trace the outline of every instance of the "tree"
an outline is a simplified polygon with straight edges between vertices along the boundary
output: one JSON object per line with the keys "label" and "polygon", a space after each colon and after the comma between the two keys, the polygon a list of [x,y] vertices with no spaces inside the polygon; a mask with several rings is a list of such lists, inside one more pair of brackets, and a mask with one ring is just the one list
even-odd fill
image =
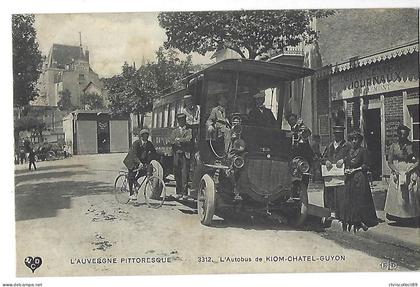
{"label": "tree", "polygon": [[15,141],[17,141],[19,137],[19,133],[22,131],[29,131],[31,132],[31,136],[34,137],[38,136],[42,139],[43,135],[43,131],[47,128],[46,127],[45,123],[41,120],[35,117],[28,116],[24,116],[19,119],[15,120],[14,125],[14,129]]}
{"label": "tree", "polygon": [[83,93],[80,99],[82,106],[87,110],[92,110],[103,109],[104,107],[104,102],[103,97],[96,93]]}
{"label": "tree", "polygon": [[152,109],[153,97],[154,99],[157,93],[157,88],[155,78],[151,68],[151,64],[149,64],[142,66],[138,69],[125,63],[122,67],[122,73],[104,80],[106,89],[107,89],[109,97],[109,107],[112,114],[126,115],[133,113],[137,114],[138,118],[145,113],[150,112]]}
{"label": "tree", "polygon": [[175,48],[186,54],[197,52],[203,55],[208,52],[223,48],[228,48],[236,52],[243,58],[254,59],[259,56],[265,56],[271,52],[282,51],[285,46],[295,46],[303,41],[310,42],[315,39],[317,35],[310,25],[310,19],[324,17],[334,13],[330,10],[257,10],[252,11],[219,11],[197,12],[161,12],[158,17],[160,26],[165,29],[167,39],[164,44],[164,48]]}
{"label": "tree", "polygon": [[157,85],[159,91],[165,91],[166,94],[176,89],[180,88],[179,84],[181,79],[187,76],[191,72],[192,68],[192,64],[191,55],[187,56],[185,60],[181,60],[179,57],[179,53],[173,49],[165,49],[161,46],[156,53],[156,59],[158,60],[150,65],[150,70],[151,69]]}
{"label": "tree", "polygon": [[28,105],[31,100],[35,99],[37,92],[36,84],[41,72],[42,64],[42,58],[38,43],[36,39],[36,32],[33,26],[35,20],[34,15],[15,14],[17,15],[12,15],[12,42],[13,46],[12,50],[13,56],[13,79],[14,107],[24,107]]}
{"label": "tree", "polygon": [[71,100],[71,93],[68,89],[64,89],[64,90],[59,92],[60,98],[58,102],[57,103],[58,109],[61,111],[70,111],[75,109],[75,107],[72,103]]}

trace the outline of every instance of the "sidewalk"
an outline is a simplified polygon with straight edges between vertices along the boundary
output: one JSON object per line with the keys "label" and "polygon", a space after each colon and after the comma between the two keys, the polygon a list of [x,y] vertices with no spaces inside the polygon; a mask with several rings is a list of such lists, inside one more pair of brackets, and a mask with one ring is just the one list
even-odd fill
{"label": "sidewalk", "polygon": [[[365,232],[361,230],[354,235],[374,240],[375,241],[394,245],[403,246],[416,251],[420,251],[420,228],[399,226],[387,223],[385,216],[384,207],[386,195],[386,186],[380,182],[374,182],[372,186],[372,193],[375,205],[377,215],[381,222],[376,226]],[[310,183],[308,190],[309,199],[309,203],[320,206],[323,206],[323,187],[322,183]],[[342,231],[341,223],[336,220],[334,220],[330,229],[337,231]]]}

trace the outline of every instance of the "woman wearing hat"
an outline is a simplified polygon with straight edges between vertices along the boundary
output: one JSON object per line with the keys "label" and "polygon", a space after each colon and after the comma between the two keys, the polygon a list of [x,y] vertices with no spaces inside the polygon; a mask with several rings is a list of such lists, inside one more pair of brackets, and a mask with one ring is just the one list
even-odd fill
{"label": "woman wearing hat", "polygon": [[346,174],[345,187],[346,188],[345,192],[343,208],[341,215],[342,226],[344,230],[350,231],[351,229],[355,232],[361,228],[365,231],[370,227],[377,225],[378,221],[372,196],[367,173],[369,169],[368,151],[363,147],[361,145],[363,138],[362,133],[355,131],[349,135],[349,139],[352,144],[352,147],[348,155],[345,159]]}
{"label": "woman wearing hat", "polygon": [[388,157],[388,165],[391,171],[385,206],[385,210],[387,219],[398,223],[419,222],[420,216],[419,179],[419,170],[418,165],[419,161],[418,150],[408,138],[410,129],[404,125],[400,125],[397,129],[398,140],[390,146]]}

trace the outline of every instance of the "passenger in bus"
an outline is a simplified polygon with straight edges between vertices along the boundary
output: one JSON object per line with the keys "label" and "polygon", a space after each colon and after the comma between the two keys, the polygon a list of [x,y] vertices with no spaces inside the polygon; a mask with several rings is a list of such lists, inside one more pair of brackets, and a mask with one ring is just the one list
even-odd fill
{"label": "passenger in bus", "polygon": [[253,96],[255,104],[255,107],[250,111],[249,116],[249,124],[254,126],[265,127],[275,127],[276,123],[276,121],[272,111],[264,106],[265,99],[265,95],[264,92],[259,92]]}
{"label": "passenger in bus", "polygon": [[220,155],[224,154],[228,147],[230,142],[230,124],[226,114],[227,99],[224,95],[220,95],[217,106],[212,109],[210,113],[209,117],[206,122],[207,130],[210,140],[212,147],[214,147],[214,151]]}
{"label": "passenger in bus", "polygon": [[184,97],[185,103],[183,108],[182,111],[186,116],[186,122],[187,126],[199,125],[200,115],[200,106],[194,104],[193,102],[192,95],[185,95]]}
{"label": "passenger in bus", "polygon": [[192,137],[192,133],[191,129],[187,127],[186,122],[186,115],[182,113],[177,115],[177,120],[178,126],[174,128],[171,135],[173,154],[173,165],[174,173],[176,184],[176,198],[184,199],[188,197],[188,182],[190,161],[191,153]]}
{"label": "passenger in bus", "polygon": [[[150,161],[156,157],[156,151],[154,146],[150,140],[149,142],[149,136],[150,132],[146,129],[142,129],[139,134],[140,139],[134,141],[127,155],[123,161],[124,165],[127,167],[128,171],[129,191],[131,200],[136,200],[137,198],[133,191],[133,186],[136,181],[141,177],[146,175],[149,167]],[[134,171],[138,169],[138,172]]]}

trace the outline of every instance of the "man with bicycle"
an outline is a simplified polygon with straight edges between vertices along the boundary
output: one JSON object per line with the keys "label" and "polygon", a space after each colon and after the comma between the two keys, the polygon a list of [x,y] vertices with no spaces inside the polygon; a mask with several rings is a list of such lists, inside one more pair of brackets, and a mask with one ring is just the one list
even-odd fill
{"label": "man with bicycle", "polygon": [[128,170],[128,176],[129,186],[130,200],[136,200],[138,197],[134,194],[133,187],[135,182],[141,177],[146,175],[149,170],[150,166],[150,161],[156,157],[156,151],[154,145],[148,140],[150,132],[146,129],[142,129],[139,134],[140,138],[133,143],[127,155],[123,161]]}

